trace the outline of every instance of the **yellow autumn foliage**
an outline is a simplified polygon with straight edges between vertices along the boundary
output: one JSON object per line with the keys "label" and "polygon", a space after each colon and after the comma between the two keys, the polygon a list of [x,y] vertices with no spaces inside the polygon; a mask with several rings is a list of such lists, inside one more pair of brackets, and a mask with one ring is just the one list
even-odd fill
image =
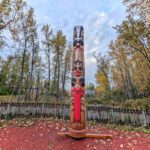
{"label": "yellow autumn foliage", "polygon": [[103,72],[98,72],[96,75],[96,77],[98,85],[96,88],[97,93],[100,94],[105,93],[108,83],[106,78]]}

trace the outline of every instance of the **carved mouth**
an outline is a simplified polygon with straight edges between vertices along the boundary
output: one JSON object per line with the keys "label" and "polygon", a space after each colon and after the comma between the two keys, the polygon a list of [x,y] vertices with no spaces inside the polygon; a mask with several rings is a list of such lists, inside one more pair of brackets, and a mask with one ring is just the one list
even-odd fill
{"label": "carved mouth", "polygon": [[79,43],[75,46],[79,48],[81,45]]}
{"label": "carved mouth", "polygon": [[80,71],[76,71],[75,74],[75,76],[80,76],[81,74],[81,72]]}

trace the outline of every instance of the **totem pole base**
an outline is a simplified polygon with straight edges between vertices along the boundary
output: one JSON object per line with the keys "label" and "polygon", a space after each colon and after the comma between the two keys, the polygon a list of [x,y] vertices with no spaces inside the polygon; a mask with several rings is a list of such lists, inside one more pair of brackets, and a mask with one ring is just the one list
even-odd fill
{"label": "totem pole base", "polygon": [[85,129],[80,131],[75,131],[77,130],[70,129],[70,131],[63,132],[59,132],[56,134],[64,136],[62,135],[64,135],[77,139],[86,138],[90,138],[105,139],[112,139],[112,135],[106,134],[91,133],[88,133]]}

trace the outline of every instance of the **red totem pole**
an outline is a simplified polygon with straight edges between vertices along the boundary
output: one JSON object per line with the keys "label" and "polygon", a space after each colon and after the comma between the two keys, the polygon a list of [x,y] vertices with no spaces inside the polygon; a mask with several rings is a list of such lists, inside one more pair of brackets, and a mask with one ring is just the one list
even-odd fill
{"label": "red totem pole", "polygon": [[70,128],[68,132],[60,132],[57,134],[64,135],[68,135],[74,138],[95,137],[93,138],[112,138],[112,136],[110,135],[103,135],[87,133],[86,128],[86,114],[85,95],[85,74],[84,55],[84,30],[82,26],[76,26],[74,27],[73,36],[73,46],[72,65],[72,78],[71,91],[70,110]]}

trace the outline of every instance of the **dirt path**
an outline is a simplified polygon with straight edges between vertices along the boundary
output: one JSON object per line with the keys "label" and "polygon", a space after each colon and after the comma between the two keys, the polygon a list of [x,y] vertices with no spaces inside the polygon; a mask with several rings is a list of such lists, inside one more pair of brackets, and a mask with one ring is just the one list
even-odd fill
{"label": "dirt path", "polygon": [[91,139],[89,138],[85,139],[77,140],[67,137],[58,136],[56,131],[65,130],[68,126],[68,122],[64,122],[63,125],[61,121],[43,120],[31,121],[29,120],[25,122],[23,121],[14,120],[7,123],[3,123],[3,125],[0,129],[0,148],[3,150],[150,150],[150,134],[146,134],[141,132],[127,131],[123,131],[112,129],[107,128],[102,125],[98,125],[90,127],[91,129],[92,130],[101,133],[113,134],[113,140],[109,140]]}

